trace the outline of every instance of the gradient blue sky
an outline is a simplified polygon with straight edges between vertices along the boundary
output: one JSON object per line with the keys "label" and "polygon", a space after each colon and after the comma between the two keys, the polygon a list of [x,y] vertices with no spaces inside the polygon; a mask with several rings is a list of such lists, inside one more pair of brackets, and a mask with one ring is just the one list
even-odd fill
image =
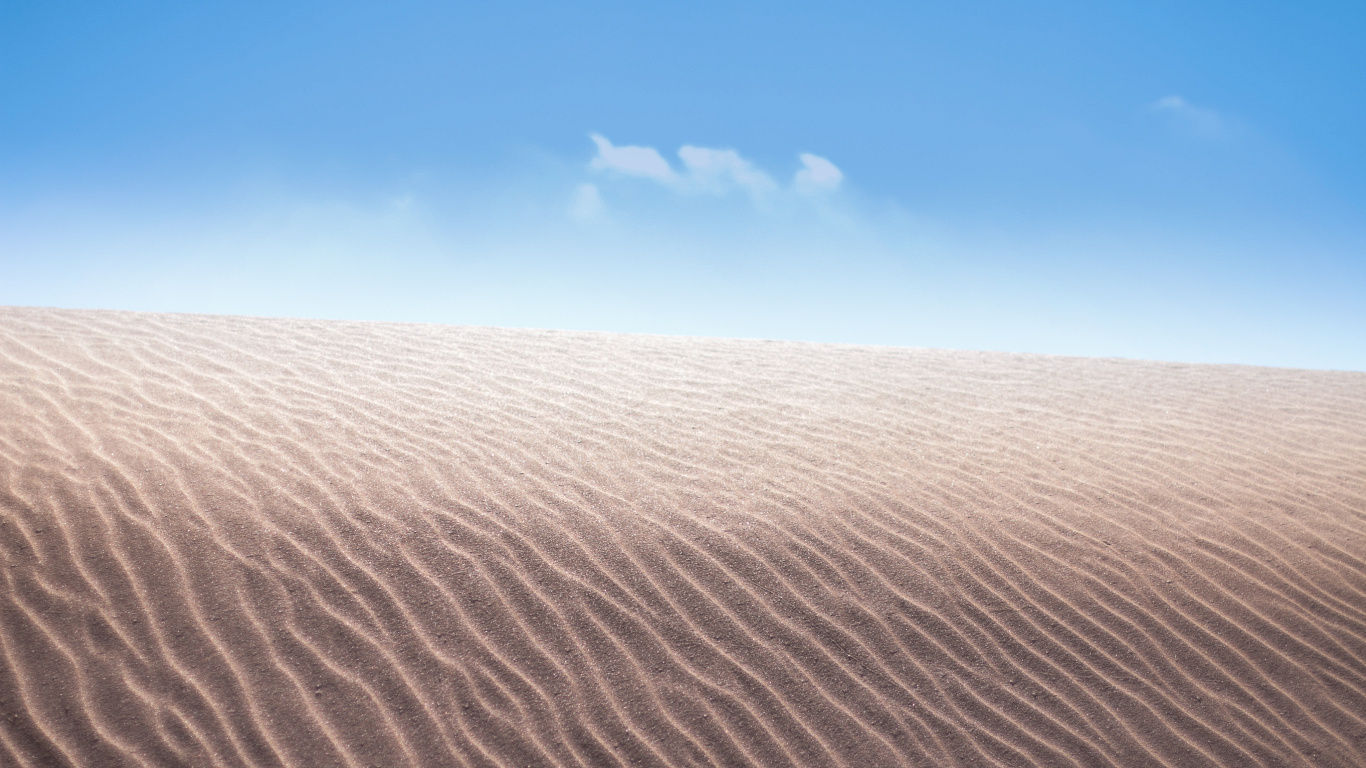
{"label": "gradient blue sky", "polygon": [[1366,370],[1366,4],[1238,2],[688,3],[22,2],[0,0],[0,304],[416,321],[810,340]]}

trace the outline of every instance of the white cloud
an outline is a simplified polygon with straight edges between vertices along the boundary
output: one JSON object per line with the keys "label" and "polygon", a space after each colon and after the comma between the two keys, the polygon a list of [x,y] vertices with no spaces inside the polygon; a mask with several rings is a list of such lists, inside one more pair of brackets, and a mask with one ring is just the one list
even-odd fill
{"label": "white cloud", "polygon": [[[590,134],[598,152],[589,164],[591,169],[650,179],[678,193],[689,194],[704,193],[723,196],[737,190],[746,192],[756,202],[766,206],[778,196],[809,197],[838,190],[844,174],[828,159],[807,152],[798,155],[803,167],[796,173],[791,184],[784,186],[733,149],[722,149],[685,145],[677,151],[682,167],[676,171],[655,148],[644,146],[616,146],[599,134]],[[584,184],[577,188],[570,209],[571,215],[580,220],[595,216],[603,209],[601,190],[594,184]]]}
{"label": "white cloud", "polygon": [[1167,116],[1181,128],[1206,137],[1214,137],[1223,134],[1227,128],[1225,119],[1215,111],[1194,105],[1179,96],[1170,95],[1159,99],[1151,104],[1152,109]]}
{"label": "white cloud", "polygon": [[664,182],[673,182],[675,178],[673,171],[666,160],[654,148],[635,146],[614,146],[609,140],[598,134],[592,134],[591,138],[597,146],[598,154],[590,165],[595,169],[606,169],[629,175],[651,178]]}
{"label": "white cloud", "polygon": [[838,167],[825,158],[809,153],[802,153],[799,157],[804,167],[795,174],[793,185],[799,191],[808,194],[818,192],[833,190],[839,186],[843,178],[843,174]]}
{"label": "white cloud", "polygon": [[716,193],[725,193],[732,184],[747,190],[752,194],[761,194],[777,187],[769,176],[741,157],[736,151],[715,149],[686,145],[677,152],[689,172],[691,184],[697,188]]}
{"label": "white cloud", "polygon": [[575,190],[572,197],[569,210],[570,215],[574,218],[583,221],[594,219],[602,214],[604,206],[598,187],[590,182],[578,186]]}

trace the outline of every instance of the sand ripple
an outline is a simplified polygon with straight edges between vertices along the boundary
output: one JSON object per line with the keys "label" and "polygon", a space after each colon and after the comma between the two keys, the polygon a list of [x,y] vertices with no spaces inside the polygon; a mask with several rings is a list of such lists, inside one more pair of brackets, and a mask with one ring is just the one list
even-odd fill
{"label": "sand ripple", "polygon": [[505,766],[1366,766],[1366,374],[896,349],[470,328],[0,308],[0,766]]}

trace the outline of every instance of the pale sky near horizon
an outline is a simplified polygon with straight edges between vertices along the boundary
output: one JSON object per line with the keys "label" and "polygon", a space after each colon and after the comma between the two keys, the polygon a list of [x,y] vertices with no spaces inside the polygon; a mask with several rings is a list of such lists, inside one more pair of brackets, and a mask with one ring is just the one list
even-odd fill
{"label": "pale sky near horizon", "polygon": [[1366,370],[1366,13],[1361,3],[726,3],[199,2],[0,2],[0,304],[409,321],[801,340]]}

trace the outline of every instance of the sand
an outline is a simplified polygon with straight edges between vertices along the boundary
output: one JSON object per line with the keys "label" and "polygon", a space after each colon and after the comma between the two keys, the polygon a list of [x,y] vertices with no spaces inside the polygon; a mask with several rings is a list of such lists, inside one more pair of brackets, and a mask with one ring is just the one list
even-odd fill
{"label": "sand", "polygon": [[9,766],[1068,766],[1366,766],[1366,374],[908,349],[478,328],[0,308],[0,765]]}

